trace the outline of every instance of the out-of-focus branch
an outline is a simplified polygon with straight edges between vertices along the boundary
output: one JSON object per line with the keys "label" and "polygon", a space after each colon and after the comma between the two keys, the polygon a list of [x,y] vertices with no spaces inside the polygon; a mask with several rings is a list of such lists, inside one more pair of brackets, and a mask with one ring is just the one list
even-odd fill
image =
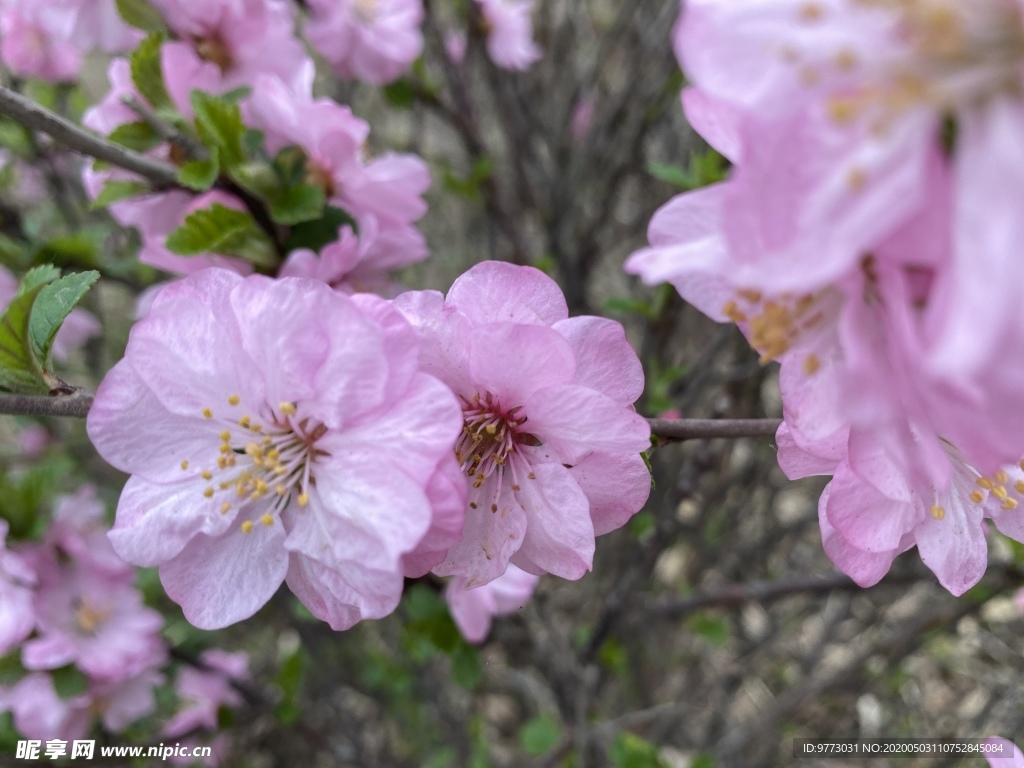
{"label": "out-of-focus branch", "polygon": [[79,418],[86,418],[94,399],[93,393],[85,389],[76,389],[70,394],[64,394],[41,396],[0,395],[0,414],[13,415],[44,416]]}
{"label": "out-of-focus branch", "polygon": [[682,419],[674,420],[653,418],[648,420],[653,436],[659,438],[662,444],[697,439],[755,437],[770,437],[775,435],[781,423],[780,419]]}
{"label": "out-of-focus branch", "polygon": [[86,155],[138,174],[162,186],[177,185],[177,170],[173,165],[152,159],[102,138],[7,88],[0,85],[0,113],[33,130],[47,134],[57,142]]}

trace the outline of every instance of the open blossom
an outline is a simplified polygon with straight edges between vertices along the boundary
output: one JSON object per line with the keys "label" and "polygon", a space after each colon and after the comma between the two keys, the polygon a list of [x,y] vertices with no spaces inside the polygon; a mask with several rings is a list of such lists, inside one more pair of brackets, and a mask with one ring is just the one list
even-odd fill
{"label": "open blossom", "polygon": [[[245,703],[232,683],[249,681],[248,656],[245,652],[230,653],[216,649],[204,651],[200,658],[203,668],[188,666],[179,672],[175,685],[176,691],[184,706],[162,729],[163,738],[183,740],[194,748],[201,744],[196,732],[217,733],[219,726],[219,713],[222,708],[238,709]],[[210,764],[217,764],[229,750],[230,745],[227,734],[219,734],[206,743],[211,749],[211,757],[206,760]],[[172,762],[190,764],[191,760],[172,757]]]}
{"label": "open blossom", "polygon": [[383,301],[371,296],[347,297],[316,281],[288,278],[276,281],[211,268],[165,288],[155,297],[150,313],[133,328],[124,359],[111,370],[99,388],[86,426],[95,447],[115,467],[132,474],[121,496],[111,540],[121,557],[140,566],[158,566],[165,589],[197,627],[216,628],[247,618],[264,604],[285,580],[311,611],[338,629],[392,612],[401,597],[405,558],[427,543],[437,509],[462,504],[464,489],[438,482],[454,471],[451,448],[461,423],[457,402],[438,380],[417,370],[419,346],[410,325]]}
{"label": "open blossom", "polygon": [[649,447],[649,426],[631,407],[643,390],[642,368],[619,323],[596,317],[568,318],[564,297],[555,282],[536,269],[485,261],[458,278],[446,297],[434,291],[407,292],[393,302],[415,325],[423,341],[422,368],[444,381],[460,398],[464,426],[455,453],[471,487],[463,540],[451,548],[436,574],[465,576],[467,588],[488,583],[503,574],[510,562],[533,574],[550,573],[569,579],[579,579],[592,565],[594,537],[619,527],[641,508],[649,493],[649,476],[640,453]]}
{"label": "open blossom", "polygon": [[487,36],[486,45],[489,56],[496,65],[505,69],[525,71],[542,56],[542,52],[533,40],[531,17],[533,10],[533,0],[477,0],[479,7],[484,19]]}
{"label": "open blossom", "polygon": [[356,79],[375,85],[382,85],[397,79],[421,53],[424,44],[420,27],[423,17],[423,0],[309,0],[310,13],[305,32],[310,42],[330,64],[334,73],[343,78]]}
{"label": "open blossom", "polygon": [[469,589],[465,587],[466,577],[454,576],[445,589],[444,596],[458,629],[466,640],[472,643],[482,643],[489,633],[493,617],[510,614],[522,607],[530,599],[540,577],[521,570],[513,565],[509,565],[508,570],[496,579],[484,585]]}
{"label": "open blossom", "polygon": [[200,3],[189,0],[154,0],[153,4],[163,15],[171,29],[180,37],[181,41],[166,44],[167,49],[175,50],[176,61],[188,64],[184,67],[165,68],[165,78],[170,92],[179,90],[175,84],[182,83],[183,93],[188,94],[188,70],[201,63],[214,68],[220,83],[213,91],[220,93],[244,86],[252,86],[261,74],[276,75],[289,84],[296,84],[301,80],[303,68],[308,60],[301,45],[294,35],[294,15],[292,5],[284,0],[211,0]]}

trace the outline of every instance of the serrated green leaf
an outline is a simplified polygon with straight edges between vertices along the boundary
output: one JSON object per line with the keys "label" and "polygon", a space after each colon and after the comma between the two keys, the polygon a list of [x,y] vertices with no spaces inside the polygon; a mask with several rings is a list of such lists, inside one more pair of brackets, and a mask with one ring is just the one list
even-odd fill
{"label": "serrated green leaf", "polygon": [[190,256],[206,253],[218,253],[245,259],[253,263],[270,266],[277,262],[273,245],[248,212],[236,210],[214,203],[211,207],[196,211],[189,215],[181,225],[169,235],[166,241],[166,248],[179,255]]}
{"label": "serrated green leaf", "polygon": [[337,240],[340,227],[347,225],[357,232],[357,225],[350,215],[343,210],[332,206],[327,206],[320,218],[311,221],[303,222],[293,227],[285,244],[285,250],[290,251],[301,248],[308,248],[317,252],[326,245]]}
{"label": "serrated green leaf", "polygon": [[526,752],[534,756],[539,756],[548,752],[557,745],[561,737],[561,727],[554,719],[546,715],[541,715],[531,719],[520,729],[519,736],[520,744]]}
{"label": "serrated green leaf", "polygon": [[160,13],[145,0],[116,0],[117,11],[126,24],[147,32],[161,32],[166,30],[166,25]]}
{"label": "serrated green leaf", "polygon": [[138,152],[147,152],[162,142],[161,138],[149,124],[141,121],[122,123],[107,136],[109,140]]}
{"label": "serrated green leaf", "polygon": [[199,90],[193,90],[189,96],[196,117],[196,127],[203,142],[209,148],[217,148],[224,167],[229,169],[245,161],[244,141],[246,129],[238,104]]}
{"label": "serrated green leaf", "polygon": [[48,265],[30,270],[25,276],[17,294],[0,318],[0,387],[12,392],[24,394],[42,394],[50,391],[40,367],[33,356],[28,343],[29,325],[32,306],[41,290],[50,282],[59,276],[59,270]]}
{"label": "serrated green leaf", "polygon": [[61,699],[66,700],[82,695],[88,688],[88,680],[84,673],[71,664],[52,671],[51,675],[56,693]]}
{"label": "serrated green leaf", "polygon": [[66,318],[92,286],[99,279],[100,273],[96,271],[89,271],[70,274],[44,286],[38,295],[31,309],[28,332],[28,341],[29,349],[38,365],[45,371],[49,369],[49,360],[54,338]]}
{"label": "serrated green leaf", "polygon": [[286,188],[280,196],[270,202],[270,215],[275,222],[285,225],[293,225],[320,218],[322,214],[325,202],[325,195],[323,190],[316,186],[307,184]]}
{"label": "serrated green leaf", "polygon": [[163,108],[172,106],[163,78],[161,62],[161,48],[164,38],[160,33],[154,33],[144,39],[130,56],[130,68],[132,80],[139,93],[155,108]]}
{"label": "serrated green leaf", "polygon": [[91,209],[96,210],[104,208],[114,203],[151,192],[151,187],[147,182],[124,180],[112,180],[107,182],[101,192],[91,203]]}
{"label": "serrated green leaf", "polygon": [[186,163],[180,168],[178,175],[178,181],[183,185],[196,191],[205,191],[211,188],[217,180],[220,170],[219,153],[216,147],[209,148],[210,156],[207,160],[193,160]]}

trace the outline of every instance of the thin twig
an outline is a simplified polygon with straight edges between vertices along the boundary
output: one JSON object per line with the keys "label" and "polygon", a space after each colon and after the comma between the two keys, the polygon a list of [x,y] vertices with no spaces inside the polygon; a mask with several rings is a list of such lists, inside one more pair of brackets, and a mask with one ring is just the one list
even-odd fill
{"label": "thin twig", "polygon": [[47,134],[57,142],[86,155],[138,174],[162,186],[177,185],[177,169],[172,165],[149,158],[89,132],[68,120],[5,87],[0,86],[0,113],[33,130]]}
{"label": "thin twig", "polygon": [[775,435],[781,423],[780,419],[682,419],[674,420],[653,418],[648,420],[653,436],[661,438],[663,443],[683,441],[697,439],[755,437],[770,437]]}
{"label": "thin twig", "polygon": [[138,115],[142,122],[148,125],[160,139],[178,146],[190,158],[200,160],[206,160],[209,156],[207,149],[201,144],[180,131],[174,126],[164,120],[151,108],[133,95],[129,94],[122,97],[122,102],[130,109]]}
{"label": "thin twig", "polygon": [[70,394],[44,396],[0,395],[0,414],[13,415],[44,416],[79,418],[86,418],[94,399],[93,393],[85,389],[78,389]]}

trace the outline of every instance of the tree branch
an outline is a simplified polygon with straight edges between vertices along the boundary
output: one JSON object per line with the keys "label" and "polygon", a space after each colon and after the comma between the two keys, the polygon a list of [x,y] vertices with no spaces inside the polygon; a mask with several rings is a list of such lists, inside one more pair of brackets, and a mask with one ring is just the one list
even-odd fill
{"label": "tree branch", "polygon": [[659,444],[697,439],[755,437],[773,437],[782,422],[778,419],[682,419],[674,420],[653,418],[649,420],[653,437],[660,438]]}
{"label": "tree branch", "polygon": [[0,85],[0,113],[29,128],[46,134],[59,143],[86,155],[135,173],[162,186],[177,185],[177,170],[173,165],[155,160],[116,144],[94,134],[7,88]]}
{"label": "tree branch", "polygon": [[78,389],[70,394],[44,396],[0,395],[0,414],[13,415],[48,416],[78,418],[86,418],[94,399],[93,393],[85,389]]}

